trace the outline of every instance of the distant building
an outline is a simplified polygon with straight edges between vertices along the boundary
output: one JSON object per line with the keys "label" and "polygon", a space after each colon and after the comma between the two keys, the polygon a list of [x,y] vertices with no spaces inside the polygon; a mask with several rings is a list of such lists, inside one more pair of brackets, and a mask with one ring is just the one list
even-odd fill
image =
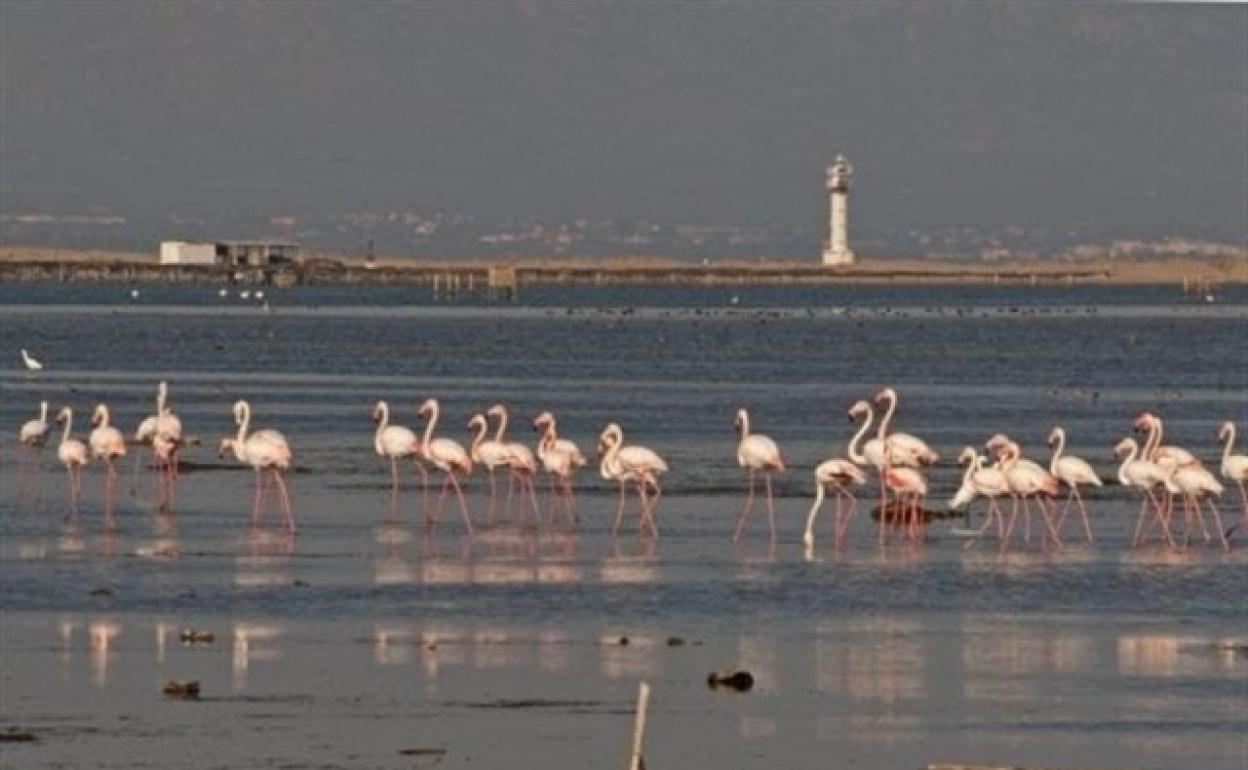
{"label": "distant building", "polygon": [[231,240],[206,242],[162,241],[160,248],[160,265],[214,265],[233,268],[252,267],[261,268],[289,263],[298,256],[299,246],[294,242],[261,240]]}
{"label": "distant building", "polygon": [[827,167],[827,188],[829,195],[829,237],[824,246],[821,262],[825,265],[850,265],[854,263],[854,254],[849,245],[848,222],[848,202],[850,182],[853,173],[853,169],[844,156],[838,154],[832,165]]}

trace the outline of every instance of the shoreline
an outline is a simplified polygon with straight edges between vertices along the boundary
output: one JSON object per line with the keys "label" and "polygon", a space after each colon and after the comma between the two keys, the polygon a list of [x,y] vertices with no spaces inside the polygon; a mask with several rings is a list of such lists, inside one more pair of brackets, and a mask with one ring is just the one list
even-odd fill
{"label": "shoreline", "polygon": [[455,261],[383,257],[370,264],[360,257],[312,254],[282,266],[239,268],[192,265],[160,265],[155,255],[128,252],[2,247],[0,251],[0,282],[179,283],[305,285],[388,285],[423,284],[452,293],[486,290],[508,291],[524,285],[575,285],[698,286],[880,284],[915,285],[1179,285],[1198,291],[1225,284],[1248,284],[1248,260],[1177,258],[1073,261],[1057,259],[993,263],[926,259],[864,259],[850,267],[827,267],[811,262],[788,260],[718,260],[712,264],[694,264],[666,258],[571,258]]}

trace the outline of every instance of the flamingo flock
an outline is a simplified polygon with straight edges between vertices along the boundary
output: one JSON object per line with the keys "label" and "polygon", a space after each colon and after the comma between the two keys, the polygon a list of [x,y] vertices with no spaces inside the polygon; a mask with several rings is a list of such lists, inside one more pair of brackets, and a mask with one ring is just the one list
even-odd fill
{"label": "flamingo flock", "polygon": [[[373,452],[389,464],[390,515],[394,516],[401,484],[399,465],[410,461],[423,489],[426,525],[431,532],[440,522],[448,497],[454,492],[465,535],[476,533],[464,485],[479,466],[488,474],[488,517],[492,525],[498,509],[510,519],[516,499],[534,527],[551,525],[561,509],[567,528],[576,525],[574,478],[588,461],[575,443],[559,434],[554,413],[542,411],[531,422],[538,436],[535,447],[508,438],[508,407],[496,403],[467,420],[472,437],[467,447],[439,431],[442,412],[438,399],[428,398],[416,410],[424,423],[422,431],[392,423],[389,403],[380,399],[373,406]],[[1215,434],[1223,449],[1216,475],[1192,450],[1164,443],[1164,423],[1158,415],[1144,411],[1131,424],[1144,440],[1126,436],[1112,449],[1119,462],[1115,481],[1141,496],[1130,539],[1132,548],[1157,540],[1172,548],[1186,548],[1194,538],[1228,549],[1236,526],[1248,527],[1248,455],[1234,453],[1236,426],[1226,421]],[[1088,461],[1067,452],[1067,430],[1056,424],[1046,438],[1052,450],[1046,465],[1026,456],[1019,442],[1002,432],[989,437],[981,449],[966,445],[957,458],[963,470],[947,509],[960,512],[980,498],[987,503],[982,526],[956,532],[970,549],[994,531],[1001,549],[1007,549],[1021,523],[1021,540],[1047,549],[1063,546],[1068,519],[1077,514],[1077,536],[1091,544],[1095,529],[1082,491],[1105,483]],[[802,540],[809,554],[815,544],[817,519],[829,495],[836,501],[831,535],[838,549],[846,540],[860,500],[854,489],[878,481],[876,540],[884,545],[892,534],[911,542],[923,542],[930,519],[928,470],[940,463],[941,455],[921,438],[892,428],[901,401],[895,389],[886,386],[869,399],[855,401],[846,414],[856,426],[843,455],[828,457],[814,467],[814,501],[806,516]],[[132,447],[148,447],[160,475],[162,509],[170,509],[178,479],[179,454],[189,442],[168,400],[168,385],[162,381],[157,386],[155,412],[141,422],[130,440],[114,425],[108,405],[97,404],[92,414],[93,428],[85,442],[73,436],[73,408],[62,407],[55,420],[63,428],[55,455],[67,472],[70,511],[76,511],[81,497],[81,470],[92,461],[104,465],[104,526],[113,528],[118,463]],[[239,399],[231,409],[235,432],[219,441],[218,456],[230,456],[255,472],[252,527],[261,527],[270,490],[274,488],[283,528],[292,535],[297,531],[288,478],[295,458],[290,442],[277,429],[251,429],[251,404]],[[599,476],[618,485],[620,494],[610,534],[619,535],[631,488],[637,496],[637,533],[651,539],[659,535],[657,510],[668,465],[658,451],[625,441],[621,424],[612,421],[598,435]],[[754,431],[748,409],[736,411],[736,463],[745,473],[745,499],[731,536],[734,545],[743,542],[761,478],[772,546],[777,541],[774,477],[792,469],[775,438]],[[20,425],[20,446],[34,452],[50,438],[49,403],[42,401],[37,416]],[[1244,523],[1227,528],[1217,503],[1229,485],[1239,488]],[[549,478],[547,515],[543,523],[535,484],[542,472]],[[441,492],[431,507],[428,488],[431,471],[442,475]],[[500,504],[496,473],[507,475],[507,498]],[[1000,502],[1007,497],[1010,503],[1008,514]]]}

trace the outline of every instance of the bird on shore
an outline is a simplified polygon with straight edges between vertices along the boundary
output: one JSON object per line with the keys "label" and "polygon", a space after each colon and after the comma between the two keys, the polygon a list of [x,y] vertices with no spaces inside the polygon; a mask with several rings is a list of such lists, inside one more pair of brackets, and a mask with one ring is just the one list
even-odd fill
{"label": "bird on shore", "polygon": [[413,457],[414,468],[421,474],[424,487],[427,494],[427,473],[420,461],[420,441],[412,430],[404,426],[390,424],[390,411],[387,401],[378,400],[373,411],[373,419],[377,426],[374,438],[374,450],[377,455],[389,459],[391,474],[391,514],[393,512],[399,486],[397,463],[400,458]]}
{"label": "bird on shore", "polygon": [[70,505],[70,513],[76,513],[81,492],[81,469],[88,461],[88,452],[86,444],[79,440],[72,437],[72,426],[73,410],[67,405],[58,413],[57,422],[64,425],[62,437],[57,449],[57,458],[66,468],[69,479]]}
{"label": "bird on shore", "polygon": [[537,472],[537,459],[533,451],[524,443],[507,441],[505,435],[509,419],[508,411],[504,404],[494,404],[486,412],[487,416],[497,418],[498,422],[494,440],[506,449],[509,472],[509,480],[506,507],[509,514],[514,485],[519,484],[521,495],[527,490],[536,521],[539,514],[533,480]]}
{"label": "bird on shore", "polygon": [[745,408],[740,408],[736,413],[735,426],[740,435],[736,456],[738,465],[747,470],[748,476],[746,501],[739,515],[732,542],[739,543],[744,533],[745,523],[753,505],[755,494],[755,474],[761,472],[764,476],[771,541],[774,543],[776,539],[772,477],[773,473],[784,472],[786,466],[778,446],[774,440],[763,434],[751,433],[749,413]]}
{"label": "bird on shore", "polygon": [[1000,496],[1010,494],[1010,487],[1003,471],[998,467],[985,467],[986,457],[978,453],[974,447],[966,446],[959,457],[959,463],[966,466],[960,487],[949,504],[950,510],[958,510],[969,504],[977,496],[987,498],[989,506],[984,525],[975,533],[977,538],[968,542],[965,547],[970,548],[996,521],[998,540],[1004,540],[1005,530],[1004,515],[997,501]]}
{"label": "bird on shore", "polygon": [[495,516],[497,493],[495,468],[509,467],[510,457],[506,446],[492,438],[488,438],[489,422],[483,413],[474,413],[468,423],[469,430],[475,430],[476,434],[469,447],[469,454],[474,464],[482,465],[486,468],[489,481],[490,495],[488,510],[488,520],[492,522]]}
{"label": "bird on shore", "polygon": [[106,470],[104,492],[104,508],[106,521],[112,521],[112,504],[117,476],[114,462],[126,454],[125,440],[121,431],[110,425],[110,415],[108,407],[101,403],[96,406],[92,416],[92,422],[95,426],[89,435],[88,442],[92,458],[104,462]]}
{"label": "bird on shore", "polygon": [[534,429],[541,433],[538,445],[538,457],[542,461],[544,470],[550,475],[552,500],[557,486],[560,488],[569,517],[574,518],[572,506],[574,496],[572,478],[578,470],[586,465],[586,459],[577,445],[569,439],[559,437],[556,419],[550,411],[542,411],[534,420]]}
{"label": "bird on shore", "polygon": [[1226,421],[1219,428],[1218,439],[1224,442],[1224,448],[1220,468],[1221,475],[1226,480],[1238,486],[1243,506],[1244,526],[1248,528],[1248,455],[1240,454],[1231,454],[1236,437],[1236,425],[1230,421]]}
{"label": "bird on shore", "polygon": [[1172,471],[1150,460],[1140,458],[1140,447],[1133,438],[1124,438],[1114,448],[1115,455],[1123,460],[1118,473],[1119,482],[1124,486],[1135,487],[1141,490],[1143,498],[1131,543],[1133,548],[1139,545],[1148,506],[1152,504],[1157,523],[1171,547],[1175,547],[1166,510],[1153,491],[1156,487],[1163,487],[1169,494],[1177,494],[1182,491],[1171,479]]}
{"label": "bird on shore", "polygon": [[1191,527],[1194,520],[1199,524],[1207,543],[1211,540],[1201,509],[1201,501],[1207,502],[1214,519],[1215,525],[1224,550],[1229,550],[1229,544],[1220,514],[1214,500],[1224,492],[1224,488],[1210,471],[1200,466],[1185,466],[1175,470],[1171,476],[1171,481],[1180,491],[1183,497],[1185,516],[1186,539],[1190,539]]}
{"label": "bird on shore", "polygon": [[[866,482],[866,475],[857,465],[843,458],[826,459],[815,469],[816,497],[808,515],[802,541],[808,552],[814,547],[814,527],[817,516],[825,499],[826,490],[830,488],[834,490],[836,497],[836,509],[833,530],[835,541],[839,545],[842,541],[850,520],[856,512],[857,498],[847,488],[851,485],[860,485]],[[842,511],[842,501],[848,501],[848,510]]]}
{"label": "bird on shore", "polygon": [[29,354],[26,349],[21,349],[20,354],[26,369],[30,372],[35,372],[43,370],[44,366],[41,362]]}
{"label": "bird on shore", "polygon": [[1047,536],[1051,538],[1054,545],[1060,545],[1060,539],[1052,518],[1052,500],[1059,492],[1059,480],[1045,468],[1032,460],[1023,457],[1019,444],[1003,434],[994,434],[985,445],[988,450],[996,452],[999,466],[1005,475],[1012,498],[1012,510],[1002,543],[1002,549],[1007,548],[1021,506],[1024,517],[1024,542],[1030,542],[1030,514],[1029,500],[1035,498],[1047,530]]}

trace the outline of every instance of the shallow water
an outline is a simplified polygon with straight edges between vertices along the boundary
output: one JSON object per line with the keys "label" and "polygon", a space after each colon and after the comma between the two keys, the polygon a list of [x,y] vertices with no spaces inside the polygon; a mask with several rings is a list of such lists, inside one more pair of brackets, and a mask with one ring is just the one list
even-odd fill
{"label": "shallow water", "polygon": [[[271,292],[269,311],[206,287],[144,287],[137,301],[117,287],[0,286],[0,350],[28,347],[48,364],[44,373],[0,372],[0,480],[0,648],[3,660],[0,726],[32,730],[36,744],[0,743],[0,761],[14,767],[421,766],[404,748],[446,748],[439,767],[610,767],[624,764],[637,679],[654,683],[648,756],[653,767],[911,767],[934,761],[1100,766],[1240,768],[1248,762],[1248,658],[1246,533],[1228,555],[1199,541],[1185,552],[1126,548],[1137,500],[1113,484],[1089,494],[1097,541],[1049,552],[1033,541],[1002,555],[992,542],[964,551],[951,522],[934,524],[925,544],[878,547],[863,509],[843,550],[832,547],[830,503],[809,559],[799,543],[816,462],[845,448],[848,404],[889,383],[902,393],[897,427],[928,438],[947,459],[931,476],[934,506],[953,494],[957,449],[1005,429],[1040,459],[1049,425],[1066,424],[1071,446],[1108,478],[1116,471],[1110,448],[1144,407],[1166,416],[1167,441],[1190,447],[1216,466],[1218,422],[1248,418],[1248,293],[1236,288],[1200,305],[1167,288],[552,289],[523,291],[520,305],[432,304],[420,290],[301,289]],[[513,407],[512,435],[529,440],[528,418],[548,407],[587,452],[608,420],[668,458],[658,544],[637,541],[632,512],[618,541],[608,536],[616,496],[588,469],[579,477],[578,528],[538,532],[505,523],[488,527],[480,477],[471,483],[478,538],[463,538],[454,507],[431,538],[418,523],[421,500],[410,475],[391,515],[386,466],[371,453],[371,403],[389,398],[396,421],[416,425],[415,407],[429,394],[443,400],[441,431],[465,441],[468,414],[501,400]],[[87,470],[83,508],[66,523],[64,477],[49,448],[39,457],[19,456],[11,436],[41,398],[76,407],[75,433],[97,400],[128,430],[151,410],[155,381],[165,377],[182,421],[205,445],[190,448],[174,516],[157,515],[148,485],[133,495],[127,457],[116,534],[101,531],[99,468]],[[257,425],[279,427],[295,447],[297,538],[247,532],[253,475],[212,452],[237,397],[251,400]],[[729,544],[743,480],[734,462],[733,411],[749,405],[756,428],[779,439],[795,470],[777,480],[778,547],[769,549],[759,509],[740,552]],[[707,671],[746,666],[759,682],[744,696],[706,690]],[[163,702],[158,685],[167,678],[200,678],[203,703]],[[208,627],[218,639],[204,648],[180,645],[177,629]],[[1238,500],[1229,492],[1222,506],[1228,527],[1237,521]]]}

